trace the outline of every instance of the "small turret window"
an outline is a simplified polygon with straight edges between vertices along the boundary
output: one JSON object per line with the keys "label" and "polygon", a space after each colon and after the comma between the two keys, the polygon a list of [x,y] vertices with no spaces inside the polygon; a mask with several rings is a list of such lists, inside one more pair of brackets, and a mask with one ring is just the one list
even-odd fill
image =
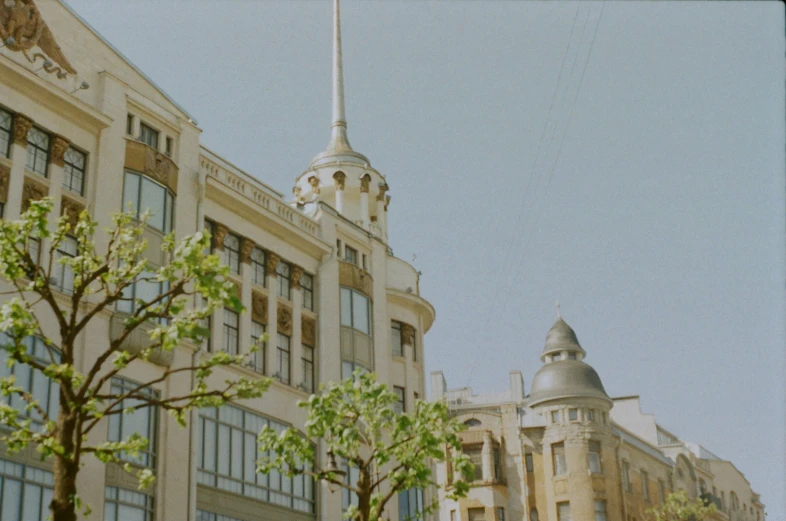
{"label": "small turret window", "polygon": [[568,410],[569,421],[578,421],[578,409],[574,408],[572,408]]}
{"label": "small turret window", "polygon": [[586,417],[587,421],[594,422],[595,420],[595,410],[591,409],[590,409],[586,411]]}
{"label": "small turret window", "polygon": [[601,447],[600,442],[592,440],[594,441],[589,441],[589,448],[588,452],[589,458],[589,469],[591,473],[598,474],[602,474],[601,451]]}
{"label": "small turret window", "polygon": [[560,410],[556,410],[551,412],[551,418],[553,424],[561,423],[561,412]]}
{"label": "small turret window", "polygon": [[571,360],[577,360],[577,354],[574,352],[569,352],[568,355],[568,359]]}

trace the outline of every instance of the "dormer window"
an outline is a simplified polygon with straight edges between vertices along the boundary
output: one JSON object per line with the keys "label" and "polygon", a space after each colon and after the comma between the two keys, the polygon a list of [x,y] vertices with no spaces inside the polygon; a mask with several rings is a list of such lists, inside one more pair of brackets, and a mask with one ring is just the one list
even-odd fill
{"label": "dormer window", "polygon": [[144,123],[140,123],[140,133],[139,140],[154,149],[158,150],[159,132],[150,127]]}

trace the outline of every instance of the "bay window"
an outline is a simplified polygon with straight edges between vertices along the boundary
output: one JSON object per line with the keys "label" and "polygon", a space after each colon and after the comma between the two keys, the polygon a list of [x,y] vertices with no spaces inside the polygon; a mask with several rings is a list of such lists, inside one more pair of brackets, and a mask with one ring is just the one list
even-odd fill
{"label": "bay window", "polygon": [[340,317],[341,331],[340,336],[342,363],[342,379],[351,376],[354,370],[359,367],[365,370],[373,370],[373,360],[371,330],[371,305],[368,297],[352,289],[340,287]]}
{"label": "bay window", "polygon": [[341,319],[341,325],[346,326],[366,334],[370,334],[370,302],[368,297],[356,291],[343,287],[340,289]]}
{"label": "bay window", "polygon": [[145,176],[127,169],[125,173],[123,199],[123,211],[131,211],[134,218],[139,219],[142,214],[149,210],[150,214],[147,225],[166,234],[172,230],[174,197],[167,187]]}

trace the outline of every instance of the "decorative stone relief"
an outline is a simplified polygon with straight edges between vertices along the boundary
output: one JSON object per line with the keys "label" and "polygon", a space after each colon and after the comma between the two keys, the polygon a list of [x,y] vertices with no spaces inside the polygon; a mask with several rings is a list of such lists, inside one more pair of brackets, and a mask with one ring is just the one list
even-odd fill
{"label": "decorative stone relief", "polygon": [[251,264],[251,254],[253,250],[256,245],[253,241],[249,239],[244,237],[241,243],[240,259],[242,263]]}
{"label": "decorative stone relief", "polygon": [[296,265],[292,265],[291,274],[291,288],[294,289],[299,290],[301,286],[300,285],[300,281],[304,272],[302,268]]}
{"label": "decorative stone relief", "polygon": [[301,320],[301,335],[302,343],[312,347],[316,347],[316,325],[315,320],[305,316],[303,316]]}
{"label": "decorative stone relief", "polygon": [[365,174],[360,178],[361,184],[360,189],[361,193],[368,193],[369,191],[371,177],[369,174]]}
{"label": "decorative stone relief", "polygon": [[281,260],[279,256],[272,252],[267,252],[266,261],[266,270],[268,275],[275,277],[278,275],[276,269],[280,261]]}
{"label": "decorative stone relief", "polygon": [[332,176],[335,182],[335,186],[337,190],[345,190],[345,183],[346,175],[343,171],[338,171]]}
{"label": "decorative stone relief", "polygon": [[4,164],[0,164],[0,202],[5,203],[7,202],[10,176],[10,167]]}
{"label": "decorative stone relief", "polygon": [[[33,0],[5,0],[0,6],[0,39],[10,51],[22,52],[26,59],[32,63],[39,57],[45,61],[43,68],[47,73],[56,73],[58,78],[65,78],[69,72],[76,76],[77,72],[67,59],[57,43],[51,30],[43,20],[41,14]],[[37,45],[43,53],[35,53],[32,58],[26,53]],[[51,61],[56,62],[60,67],[55,66]]]}
{"label": "decorative stone relief", "polygon": [[29,118],[19,113],[14,114],[13,127],[13,142],[24,147],[27,147],[27,135],[34,122]]}
{"label": "decorative stone relief", "polygon": [[290,336],[292,333],[292,310],[285,306],[279,305],[277,308],[277,332]]}
{"label": "decorative stone relief", "polygon": [[126,147],[125,166],[133,170],[144,173],[147,176],[168,187],[173,193],[177,194],[178,168],[174,162],[168,157],[149,146],[138,141],[130,140],[126,140]]}
{"label": "decorative stone relief", "polygon": [[316,176],[311,176],[308,180],[310,185],[312,189],[312,193],[317,194],[321,193],[320,192],[319,183],[319,178]]}
{"label": "decorative stone relief", "polygon": [[267,295],[257,292],[252,292],[252,320],[266,324],[268,321],[268,299]]}
{"label": "decorative stone relief", "polygon": [[225,225],[218,223],[214,223],[212,233],[212,248],[215,250],[223,251],[224,247],[224,240],[229,230]]}
{"label": "decorative stone relief", "polygon": [[388,190],[389,190],[389,186],[385,183],[380,183],[379,186],[379,192],[376,198],[376,200],[385,202],[385,195]]}
{"label": "decorative stone relief", "polygon": [[71,144],[68,140],[58,135],[54,135],[51,144],[51,161],[54,165],[62,168],[64,165],[64,154]]}
{"label": "decorative stone relief", "polygon": [[407,324],[402,324],[401,330],[402,340],[403,345],[415,346],[415,335],[416,333],[415,328]]}
{"label": "decorative stone relief", "polygon": [[69,223],[73,229],[76,225],[79,219],[79,215],[85,208],[83,204],[69,197],[63,196],[61,206],[61,215],[67,216]]}
{"label": "decorative stone relief", "polygon": [[40,200],[48,194],[48,187],[29,178],[26,178],[24,182],[22,198],[22,211],[24,212],[29,208],[32,201]]}
{"label": "decorative stone relief", "polygon": [[351,263],[339,261],[339,284],[346,286],[351,287],[363,293],[373,299],[373,280],[370,274]]}

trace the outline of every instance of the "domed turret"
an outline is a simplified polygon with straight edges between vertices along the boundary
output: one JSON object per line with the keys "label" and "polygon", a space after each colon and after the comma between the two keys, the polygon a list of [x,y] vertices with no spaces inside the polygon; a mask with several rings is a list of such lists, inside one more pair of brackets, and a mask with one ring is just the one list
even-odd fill
{"label": "domed turret", "polygon": [[560,317],[547,334],[546,341],[541,358],[546,364],[537,372],[533,380],[529,401],[530,406],[561,400],[577,398],[594,398],[602,400],[611,405],[612,401],[606,393],[600,378],[595,370],[581,360],[587,354],[580,345],[573,329]]}

